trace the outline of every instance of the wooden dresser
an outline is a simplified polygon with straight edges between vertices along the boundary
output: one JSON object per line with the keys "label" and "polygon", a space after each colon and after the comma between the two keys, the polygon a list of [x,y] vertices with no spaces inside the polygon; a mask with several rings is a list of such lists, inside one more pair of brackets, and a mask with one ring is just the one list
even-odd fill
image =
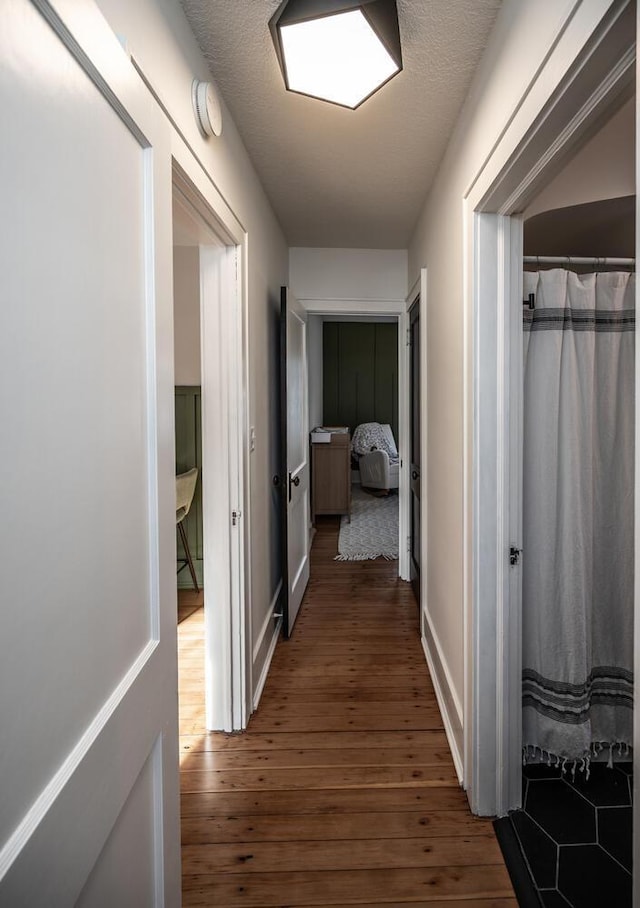
{"label": "wooden dresser", "polygon": [[314,431],[310,434],[311,446],[312,490],[311,501],[312,523],[318,515],[348,514],[350,518],[351,504],[350,433],[347,427],[327,427],[325,432]]}

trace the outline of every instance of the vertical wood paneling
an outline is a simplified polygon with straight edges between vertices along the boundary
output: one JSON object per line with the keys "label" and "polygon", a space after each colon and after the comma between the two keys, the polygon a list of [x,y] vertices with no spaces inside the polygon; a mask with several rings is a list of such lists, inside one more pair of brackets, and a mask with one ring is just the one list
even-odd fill
{"label": "vertical wood paneling", "polygon": [[359,423],[374,420],[375,409],[374,380],[375,356],[375,326],[371,324],[343,323],[339,325],[339,403],[341,419],[345,420],[342,424],[350,426],[351,432]]}
{"label": "vertical wood paneling", "polygon": [[398,334],[397,324],[386,323],[375,325],[374,378],[374,410],[377,422],[390,424],[397,440],[398,398],[398,353],[397,340]]}
{"label": "vertical wood paneling", "polygon": [[398,430],[398,378],[397,323],[325,322],[323,328],[323,424],[328,425],[347,425],[352,430],[360,423],[374,421],[390,424],[396,438]]}
{"label": "vertical wood paneling", "polygon": [[324,424],[333,425],[340,425],[338,414],[340,410],[339,403],[339,339],[338,330],[339,324],[334,322],[324,322],[323,327],[323,411],[322,420]]}

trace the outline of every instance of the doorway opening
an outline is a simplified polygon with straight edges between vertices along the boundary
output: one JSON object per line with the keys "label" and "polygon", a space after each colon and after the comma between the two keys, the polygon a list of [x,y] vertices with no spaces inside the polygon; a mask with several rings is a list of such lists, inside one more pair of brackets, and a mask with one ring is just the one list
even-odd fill
{"label": "doorway opening", "polygon": [[[345,451],[343,460],[347,466],[349,514],[341,523],[338,544],[338,557],[342,560],[361,560],[378,557],[394,560],[399,552],[398,494],[399,480],[398,426],[398,329],[397,318],[366,320],[323,319],[323,344],[322,386],[323,409],[321,427],[345,427],[350,433],[350,451]],[[329,513],[332,509],[329,497],[337,478],[327,455],[333,454],[328,445],[317,443],[315,432],[312,436],[313,496],[312,513]]]}
{"label": "doorway opening", "polygon": [[204,603],[204,541],[202,506],[202,446],[200,349],[201,345],[200,312],[201,305],[200,246],[212,240],[211,235],[195,218],[176,190],[172,200],[173,240],[173,285],[176,489],[178,635],[180,754],[185,754],[185,742],[206,731],[204,675],[205,647]]}
{"label": "doorway opening", "polygon": [[[408,474],[408,396],[406,314],[359,311],[339,313],[314,309],[308,312],[309,405],[309,431],[339,427],[349,429],[349,448],[341,459],[339,451],[333,458],[340,465],[345,461],[350,494],[336,512],[328,497],[327,482],[319,482],[312,514],[344,513],[344,530],[338,554],[346,560],[366,554],[366,545],[371,549],[371,555],[386,553],[387,557],[398,558],[398,577],[408,581],[408,532],[406,528],[406,478]],[[327,458],[319,442],[311,445],[318,476]],[[381,526],[381,535],[375,540],[369,538],[366,527],[369,517]],[[372,431],[378,433],[379,438],[369,437]],[[327,434],[322,432],[316,437],[323,439]]]}
{"label": "doorway opening", "polygon": [[[245,344],[243,311],[242,246],[238,236],[216,215],[215,200],[207,199],[208,186],[198,187],[174,161],[172,199],[174,239],[174,339],[176,466],[177,484],[197,470],[195,491],[178,540],[178,566],[188,564],[178,575],[179,619],[182,615],[180,652],[187,662],[179,665],[184,695],[181,699],[181,728],[188,734],[213,730],[235,731],[247,727],[251,686],[249,653],[251,649],[245,605],[247,583],[248,507],[244,504],[246,487],[244,390]],[[204,690],[194,690],[189,683],[189,659],[200,676],[204,665]]]}
{"label": "doorway opening", "polygon": [[[524,353],[522,375],[522,551],[521,582],[522,644],[522,809],[511,813],[501,833],[512,834],[527,857],[533,889],[544,899],[562,896],[576,906],[598,904],[609,898],[622,906],[631,904],[632,836],[633,613],[635,309],[635,100],[633,96],[611,117],[523,212],[524,285],[521,342]],[[551,796],[554,803],[553,817],[544,810]],[[532,828],[535,834],[543,849],[533,850]],[[583,868],[597,866],[597,881]]]}
{"label": "doorway opening", "polygon": [[[589,45],[578,44],[572,68],[549,98],[542,80],[522,101],[523,109],[533,101],[538,113],[534,118],[527,108],[528,126],[516,142],[507,136],[469,191],[466,211],[469,297],[467,332],[467,457],[466,512],[467,526],[466,589],[465,714],[470,717],[465,730],[465,781],[474,813],[502,816],[522,803],[522,642],[521,569],[517,555],[522,546],[522,385],[523,213],[543,187],[551,182],[577,148],[582,148],[602,124],[634,94],[635,3],[616,3],[592,29]],[[492,653],[492,659],[478,658],[481,653]]]}

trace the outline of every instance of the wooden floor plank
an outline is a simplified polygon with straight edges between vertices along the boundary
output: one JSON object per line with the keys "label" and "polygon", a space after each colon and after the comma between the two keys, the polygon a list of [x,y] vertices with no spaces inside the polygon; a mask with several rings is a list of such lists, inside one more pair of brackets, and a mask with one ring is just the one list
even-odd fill
{"label": "wooden floor plank", "polygon": [[225,752],[262,751],[318,749],[389,748],[407,747],[423,749],[433,746],[434,742],[441,743],[447,739],[441,729],[402,732],[377,730],[358,732],[343,732],[339,735],[324,732],[296,733],[279,732],[236,734],[231,735],[203,732],[189,736],[184,736],[181,740],[182,750],[192,752],[210,751]]}
{"label": "wooden floor plank", "polygon": [[[394,709],[390,705],[390,701],[382,699],[375,701],[358,700],[349,702],[342,698],[338,702],[336,698],[330,698],[324,701],[312,700],[304,703],[304,697],[300,700],[294,698],[290,701],[273,701],[264,704],[260,712],[261,716],[279,718],[283,715],[290,716],[302,715],[320,717],[342,715],[348,717],[354,715],[371,717],[381,715]],[[411,716],[420,715],[425,719],[435,716],[440,717],[439,711],[433,699],[425,696],[420,703],[414,698],[402,700],[404,710]]]}
{"label": "wooden floor plank", "polygon": [[459,788],[447,786],[426,788],[402,788],[325,790],[305,792],[302,798],[299,791],[227,792],[205,792],[183,793],[181,800],[181,812],[184,817],[204,815],[208,816],[277,815],[319,815],[366,812],[393,812],[401,810],[413,811],[458,810],[469,812],[465,795]]}
{"label": "wooden floor plank", "polygon": [[451,765],[410,767],[385,765],[381,766],[351,766],[345,767],[325,766],[319,771],[317,767],[311,769],[294,767],[279,769],[261,767],[257,769],[233,770],[181,771],[181,790],[185,792],[202,791],[259,791],[274,790],[287,791],[298,790],[302,791],[354,789],[393,788],[420,788],[458,786],[458,781]]}
{"label": "wooden floor plank", "polygon": [[[335,702],[336,698],[363,703],[367,701],[404,702],[410,701],[417,702],[433,703],[433,689],[426,684],[414,685],[408,683],[401,686],[386,686],[382,691],[379,685],[345,682],[338,684],[332,679],[317,684],[315,680],[310,683],[297,683],[293,691],[275,690],[269,692],[268,700],[261,706],[263,710],[282,704],[311,703],[315,701]],[[192,680],[179,684],[179,695],[198,697],[202,701],[202,686],[200,681]]]}
{"label": "wooden floor plank", "polygon": [[492,823],[488,820],[471,816],[466,810],[431,810],[426,811],[362,812],[304,815],[278,814],[216,817],[212,816],[182,817],[182,840],[184,845],[258,841],[328,841],[339,840],[351,842],[357,839],[381,838],[387,840],[420,837],[424,840],[442,836],[492,836]]}
{"label": "wooden floor plank", "polygon": [[[518,903],[515,898],[497,899],[474,899],[470,900],[440,901],[421,901],[412,900],[376,902],[377,905],[384,905],[384,908],[402,908],[409,904],[414,908],[453,908],[457,905],[461,908],[518,908]],[[312,908],[353,908],[354,905],[363,903],[354,902],[339,904],[333,902],[329,905],[314,903]],[[299,904],[289,904],[286,908],[304,908]]]}
{"label": "wooden floor plank", "polygon": [[464,901],[494,898],[509,898],[514,894],[503,866],[482,864],[477,866],[455,867],[394,868],[340,871],[303,871],[233,874],[217,874],[185,875],[183,881],[183,906],[209,906],[218,904],[233,908],[237,906],[257,906],[261,908],[276,906],[331,904],[332,900],[354,904],[377,905],[392,900],[434,902],[446,900],[449,908],[453,900]]}
{"label": "wooden floor plank", "polygon": [[192,875],[223,873],[262,873],[296,871],[303,866],[306,871],[334,871],[389,868],[454,867],[482,864],[500,864],[502,860],[500,849],[493,835],[482,836],[392,839],[362,839],[346,843],[343,839],[320,843],[316,840],[291,840],[285,849],[280,842],[249,841],[245,843],[185,845],[182,852],[183,874]]}
{"label": "wooden floor plank", "polygon": [[376,715],[366,714],[346,714],[332,716],[286,715],[277,718],[256,714],[253,720],[253,731],[269,731],[308,732],[321,731],[338,733],[359,730],[365,731],[378,730],[394,731],[439,729],[443,727],[440,715],[435,710],[428,714],[399,714],[398,710],[391,712],[387,712]]}
{"label": "wooden floor plank", "polygon": [[431,765],[450,765],[450,754],[443,732],[434,732],[434,743],[418,748],[355,748],[313,749],[250,751],[195,751],[183,760],[182,769],[186,771],[221,770],[236,770],[246,768],[280,769],[293,768],[321,769],[325,767],[378,767],[384,765],[391,767],[411,767]]}
{"label": "wooden floor plank", "polygon": [[515,908],[516,903],[490,821],[472,817],[457,779],[420,642],[417,607],[409,584],[399,581],[395,562],[335,562],[338,520],[320,519],[312,553],[311,577],[292,639],[278,644],[258,709],[246,733],[230,735],[205,732],[203,689],[203,610],[189,612],[194,596],[182,611],[186,616],[179,627],[180,671],[179,684],[182,836],[183,848],[183,902],[185,906],[235,905],[332,908],[422,905],[434,908]]}

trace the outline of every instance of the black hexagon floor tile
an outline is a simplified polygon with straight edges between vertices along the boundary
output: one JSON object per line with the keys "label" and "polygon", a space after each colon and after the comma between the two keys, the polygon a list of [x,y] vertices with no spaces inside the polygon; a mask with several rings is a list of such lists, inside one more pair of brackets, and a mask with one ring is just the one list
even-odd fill
{"label": "black hexagon floor tile", "polygon": [[[532,904],[536,900],[545,908],[632,908],[632,814],[631,799],[628,795],[633,783],[632,764],[622,763],[609,770],[605,764],[592,764],[590,781],[576,773],[576,781],[567,775],[561,778],[557,769],[540,764],[525,767],[523,773],[524,810],[512,812],[508,817],[513,839],[511,857],[516,854],[522,892],[528,899],[521,904]],[[503,848],[508,867],[511,859]]]}
{"label": "black hexagon floor tile", "polygon": [[540,895],[544,908],[573,908],[566,900],[556,889],[550,890],[540,891],[539,895]]}
{"label": "black hexagon floor tile", "polygon": [[629,788],[626,774],[615,767],[610,769],[605,763],[592,763],[588,780],[584,772],[576,772],[574,777],[567,773],[565,780],[595,806],[626,806],[630,804]]}
{"label": "black hexagon floor tile", "polygon": [[632,811],[631,807],[612,808],[601,808],[597,810],[598,833],[598,840],[602,848],[617,860],[631,873],[633,864],[632,855]]}
{"label": "black hexagon floor tile", "polygon": [[558,847],[530,817],[523,811],[514,811],[510,816],[531,873],[536,884],[540,888],[552,888],[556,886]]}
{"label": "black hexagon floor tile", "polygon": [[615,908],[632,908],[632,875],[626,871],[597,845],[567,845],[560,848],[558,883],[558,890],[574,908],[603,908],[603,906],[615,906]]}
{"label": "black hexagon floor tile", "polygon": [[596,829],[595,808],[589,803],[573,788],[563,780],[549,780],[529,781],[524,809],[557,844],[578,843],[596,843]]}

